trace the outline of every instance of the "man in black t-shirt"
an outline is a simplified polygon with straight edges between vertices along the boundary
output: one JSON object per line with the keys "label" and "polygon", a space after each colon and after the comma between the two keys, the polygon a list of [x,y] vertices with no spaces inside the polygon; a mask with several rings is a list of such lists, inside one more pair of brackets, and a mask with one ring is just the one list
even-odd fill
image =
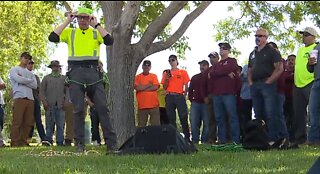
{"label": "man in black t-shirt", "polygon": [[273,108],[273,104],[275,103],[277,92],[277,86],[276,82],[279,77],[283,71],[283,66],[281,61],[281,57],[280,53],[267,44],[268,32],[267,30],[261,28],[256,31],[255,38],[256,46],[253,52],[250,54],[248,66],[248,80],[250,87],[255,117],[258,119],[266,120],[265,121],[267,125],[269,141],[273,142],[277,141],[277,135],[275,121],[276,112]]}

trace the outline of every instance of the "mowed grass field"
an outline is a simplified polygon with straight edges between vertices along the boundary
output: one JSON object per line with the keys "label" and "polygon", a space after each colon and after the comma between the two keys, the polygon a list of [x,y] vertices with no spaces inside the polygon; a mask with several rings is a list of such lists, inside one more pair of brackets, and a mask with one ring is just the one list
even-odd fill
{"label": "mowed grass field", "polygon": [[86,146],[87,153],[80,155],[76,153],[76,147],[50,147],[38,146],[18,148],[0,148],[0,174],[16,174],[20,173],[33,174],[57,174],[70,173],[89,174],[106,173],[141,174],[160,173],[176,174],[195,173],[199,174],[206,173],[237,173],[249,174],[254,173],[258,174],[265,173],[285,173],[289,174],[300,173],[307,173],[308,171],[320,155],[320,147],[314,147],[302,146],[298,149],[284,150],[254,151],[213,151],[210,145],[197,145],[198,152],[191,154],[164,154],[126,155],[110,154],[106,155],[104,146],[89,146]]}

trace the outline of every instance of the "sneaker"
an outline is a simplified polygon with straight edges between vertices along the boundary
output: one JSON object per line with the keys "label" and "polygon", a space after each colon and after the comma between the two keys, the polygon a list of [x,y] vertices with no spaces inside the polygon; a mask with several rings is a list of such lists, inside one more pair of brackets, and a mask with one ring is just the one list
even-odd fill
{"label": "sneaker", "polygon": [[85,149],[84,145],[80,143],[78,143],[77,146],[77,152],[80,153],[84,153]]}
{"label": "sneaker", "polygon": [[48,141],[42,141],[42,146],[52,146],[52,144]]}
{"label": "sneaker", "polygon": [[289,140],[286,138],[282,139],[282,140],[279,146],[278,147],[279,150],[285,150],[289,149]]}

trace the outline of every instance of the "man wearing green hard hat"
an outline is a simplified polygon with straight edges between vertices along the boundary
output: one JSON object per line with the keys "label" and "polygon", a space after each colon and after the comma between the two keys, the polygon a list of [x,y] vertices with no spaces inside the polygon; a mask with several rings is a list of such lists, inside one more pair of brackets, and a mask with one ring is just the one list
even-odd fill
{"label": "man wearing green hard hat", "polygon": [[[67,79],[69,86],[71,101],[74,107],[74,135],[75,145],[79,154],[85,151],[84,139],[85,119],[84,104],[85,92],[95,105],[96,108],[103,132],[104,139],[107,147],[107,152],[114,153],[117,149],[117,137],[115,132],[109,115],[109,111],[106,104],[106,96],[103,84],[101,71],[97,71],[100,52],[100,44],[104,43],[106,46],[113,45],[113,37],[97,22],[97,18],[93,14],[92,9],[81,7],[75,12],[66,14],[66,20],[52,32],[49,34],[49,41],[57,43],[60,42],[65,42],[68,46],[68,66]],[[74,28],[66,27],[76,18],[79,26],[80,27]]]}

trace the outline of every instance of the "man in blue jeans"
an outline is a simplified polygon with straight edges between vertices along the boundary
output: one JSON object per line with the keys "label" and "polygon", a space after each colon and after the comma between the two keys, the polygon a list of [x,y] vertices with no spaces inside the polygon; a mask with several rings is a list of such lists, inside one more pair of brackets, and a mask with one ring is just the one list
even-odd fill
{"label": "man in blue jeans", "polygon": [[248,80],[250,87],[253,105],[255,116],[255,118],[265,120],[267,126],[269,141],[271,143],[277,141],[277,132],[276,128],[275,121],[277,114],[273,106],[276,102],[277,92],[277,80],[280,76],[283,71],[283,66],[280,53],[267,44],[268,31],[260,27],[256,32],[255,36],[256,46],[254,51],[250,54],[248,66]]}
{"label": "man in blue jeans", "polygon": [[199,138],[200,132],[201,123],[203,125],[201,137],[201,143],[208,143],[209,124],[208,111],[208,107],[206,103],[204,101],[205,95],[205,91],[206,87],[204,81],[207,79],[205,71],[209,68],[209,62],[205,60],[203,60],[197,63],[200,65],[200,70],[201,72],[195,75],[191,78],[190,84],[188,90],[188,99],[190,100],[191,104],[190,118],[191,126],[192,142],[196,144],[200,143],[199,142]]}
{"label": "man in blue jeans", "polygon": [[231,44],[224,42],[219,44],[219,53],[221,57],[220,61],[215,65],[208,75],[208,78],[212,80],[212,94],[213,106],[215,114],[215,118],[217,125],[218,129],[217,133],[218,137],[218,144],[223,144],[228,143],[229,139],[227,135],[229,125],[231,133],[231,138],[233,143],[240,143],[240,132],[239,121],[237,111],[236,96],[239,89],[239,82],[240,78],[237,72],[238,68],[237,60],[228,56],[231,50]]}
{"label": "man in blue jeans", "polygon": [[[33,89],[34,103],[34,116],[37,129],[39,136],[41,140],[41,142],[44,141],[46,136],[43,124],[42,125],[41,114],[40,99],[39,95],[40,85],[40,79],[35,73],[35,75],[37,82],[37,89]],[[29,71],[33,71],[34,61],[31,59],[28,64],[27,67],[27,68]],[[33,127],[30,132],[29,136],[31,139],[34,132],[34,127]]]}
{"label": "man in blue jeans", "polygon": [[314,50],[312,51],[317,50],[317,52],[313,54],[309,54],[308,64],[307,68],[310,73],[314,73],[314,82],[313,82],[310,94],[309,101],[309,108],[310,124],[310,128],[308,132],[307,143],[310,146],[320,146],[320,63],[316,63],[319,61],[320,44],[319,44],[314,48]]}

